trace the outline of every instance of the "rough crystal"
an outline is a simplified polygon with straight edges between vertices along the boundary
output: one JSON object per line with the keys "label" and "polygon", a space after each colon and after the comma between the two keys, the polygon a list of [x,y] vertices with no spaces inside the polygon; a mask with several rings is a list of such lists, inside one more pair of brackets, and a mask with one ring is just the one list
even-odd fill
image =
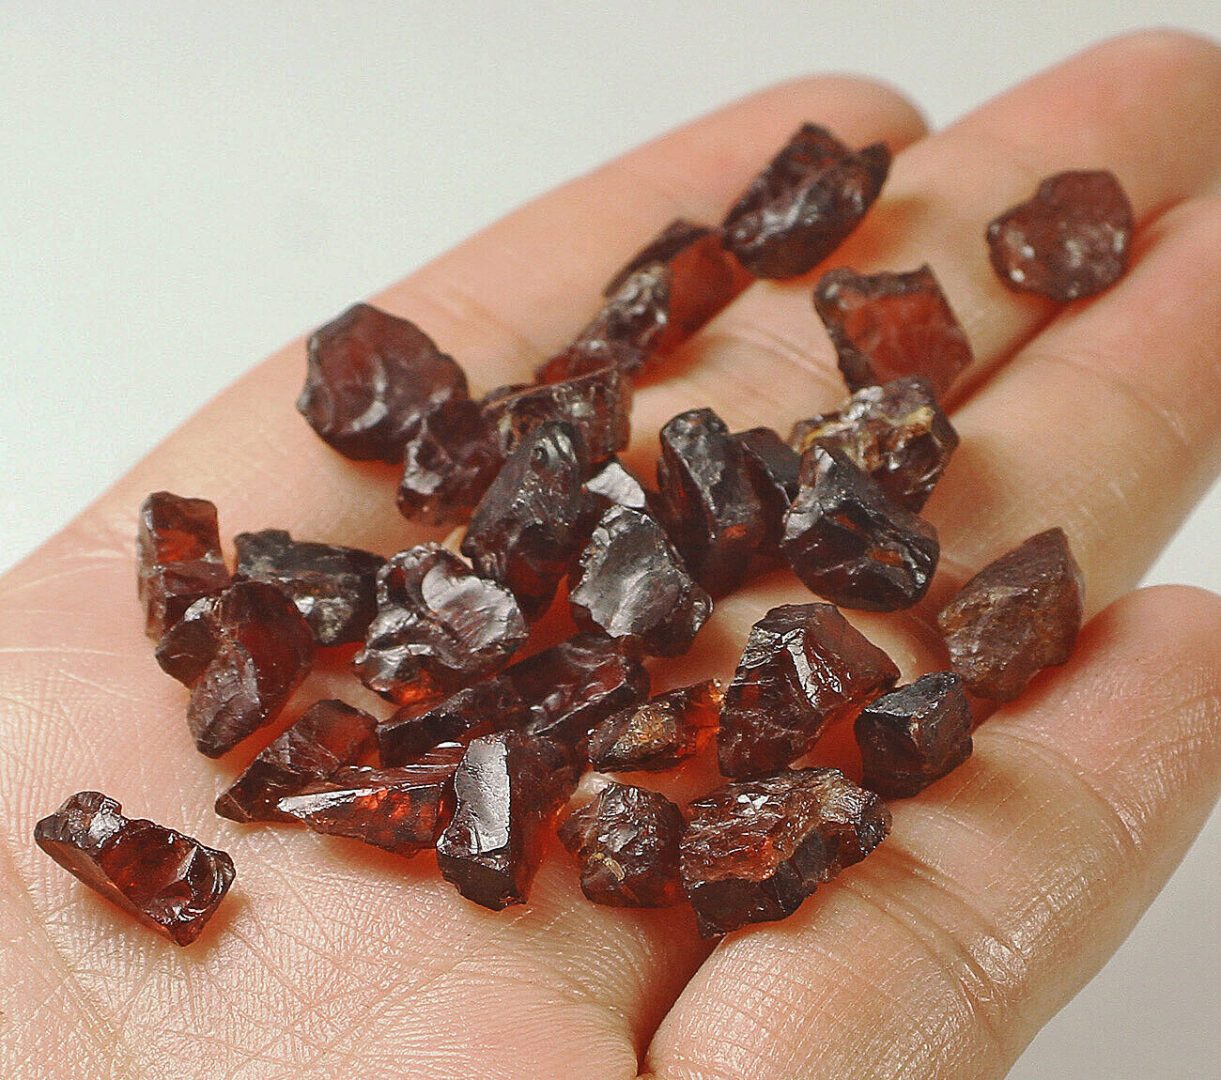
{"label": "rough crystal", "polygon": [[[579,339],[571,343],[536,368],[534,374],[536,383],[557,383],[612,367],[626,375],[633,375],[642,368],[647,358],[644,350],[627,342],[593,337]],[[530,383],[515,388],[519,390],[528,388]]]}
{"label": "rough crystal", "polygon": [[479,404],[466,398],[451,398],[423,417],[408,436],[403,453],[403,473],[397,493],[397,505],[404,517],[430,524],[460,523],[466,520],[502,465],[503,455]]}
{"label": "rough crystal", "polygon": [[767,534],[764,544],[765,549],[776,549],[783,531],[783,518],[798,491],[801,460],[800,455],[771,428],[758,427],[734,434],[733,438],[742,446],[753,483],[764,510],[764,518]]}
{"label": "rough crystal", "polygon": [[596,770],[606,772],[667,770],[701,752],[715,736],[724,695],[720,680],[714,678],[659,694],[640,704],[616,712],[597,725],[591,733],[588,746],[589,761]]}

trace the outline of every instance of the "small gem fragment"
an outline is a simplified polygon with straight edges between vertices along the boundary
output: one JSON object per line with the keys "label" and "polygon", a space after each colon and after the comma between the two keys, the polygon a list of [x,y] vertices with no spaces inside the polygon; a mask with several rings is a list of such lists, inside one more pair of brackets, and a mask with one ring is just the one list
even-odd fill
{"label": "small gem fragment", "polygon": [[861,711],[855,722],[855,735],[863,759],[863,786],[886,797],[902,798],[914,795],[964,762],[972,752],[972,715],[959,677],[951,672],[935,672],[874,700]]}
{"label": "small gem fragment", "polygon": [[700,753],[715,737],[724,695],[720,680],[714,678],[659,694],[642,703],[616,712],[597,725],[590,734],[588,753],[592,767],[601,772],[664,771]]}
{"label": "small gem fragment", "polygon": [[1001,281],[1014,290],[1041,294],[1058,301],[1069,301],[1096,294],[1113,284],[1126,271],[1134,222],[1131,204],[1115,176],[1107,171],[1066,171],[1044,179],[1032,198],[1008,210],[989,224],[986,235],[992,264]]}
{"label": "small gem fragment", "polygon": [[681,842],[681,873],[685,891],[696,913],[699,930],[704,937],[715,937],[751,923],[774,921],[790,916],[818,885],[869,854],[890,832],[890,812],[878,796],[856,786],[833,768],[783,770],[771,776],[726,785],[689,804],[689,824]]}
{"label": "small gem fragment", "polygon": [[789,442],[802,454],[815,446],[842,451],[859,468],[868,473],[888,497],[915,514],[923,507],[958,445],[959,437],[938,403],[931,384],[922,376],[908,376],[877,386],[867,386],[857,391],[836,411],[801,421],[795,426]]}
{"label": "small gem fragment", "polygon": [[290,815],[277,810],[276,805],[281,798],[300,791],[313,782],[328,779],[344,767],[374,764],[377,760],[376,719],[371,716],[338,700],[323,700],[312,705],[295,722],[258,754],[242,773],[216,801],[215,810],[218,815],[240,822],[292,819]]}
{"label": "small gem fragment", "polygon": [[935,527],[888,498],[877,484],[840,451],[815,447],[803,457],[801,490],[786,515],[781,550],[796,573],[812,591],[842,607],[890,612],[912,606],[927,593],[940,553]]}
{"label": "small gem fragment", "polygon": [[90,888],[179,946],[189,945],[199,936],[236,878],[231,857],[179,832],[144,819],[127,819],[117,801],[96,791],[83,791],[72,796],[54,813],[38,821],[33,834],[39,847]]}
{"label": "small gem fragment", "polygon": [[403,472],[397,493],[397,506],[405,518],[429,524],[454,524],[466,521],[502,465],[503,456],[479,403],[455,396],[421,418],[408,437],[403,451]]}
{"label": "small gem fragment", "polygon": [[582,892],[594,903],[622,907],[666,907],[676,903],[684,896],[679,877],[679,845],[685,822],[677,806],[658,792],[611,782],[589,802],[571,813],[559,829],[559,838],[580,864]]}
{"label": "small gem fragment", "polygon": [[776,771],[808,751],[830,724],[893,686],[900,672],[888,656],[852,627],[832,604],[813,604],[776,606],[752,627],[735,675],[725,694],[718,736],[718,753],[721,772],[729,777],[745,777]]}
{"label": "small gem fragment", "polygon": [[748,469],[763,508],[767,535],[763,545],[765,549],[774,549],[778,546],[783,530],[783,518],[798,491],[801,460],[800,455],[771,428],[759,427],[736,433],[733,437],[743,448]]}
{"label": "small gem fragment", "polygon": [[971,694],[1005,702],[1020,695],[1034,675],[1045,667],[1064,663],[1069,657],[1083,618],[1083,578],[1063,530],[1055,527],[1034,536],[977,572],[938,615],[938,624],[947,645],[953,667]]}
{"label": "small gem fragment", "polygon": [[407,438],[423,416],[449,400],[469,396],[464,372],[452,358],[440,352],[432,340],[411,321],[395,317],[368,304],[358,303],[315,332],[308,341],[307,377],[296,407],[323,440],[350,458],[401,462]]}
{"label": "small gem fragment", "polygon": [[527,623],[512,593],[503,585],[475,573],[460,558],[437,543],[425,543],[399,553],[389,559],[377,576],[378,611],[369,627],[364,646],[353,659],[354,668],[364,685],[399,705],[438,699],[502,668],[527,638]]}
{"label": "small gem fragment", "polygon": [[921,375],[928,379],[937,394],[943,396],[960,373],[973,361],[973,350],[930,267],[924,265],[912,272],[860,274],[846,267],[833,270],[821,277],[814,292],[814,305],[829,334],[837,353],[839,366],[851,391],[906,376]]}
{"label": "small gem fragment", "polygon": [[207,500],[181,497],[165,491],[149,494],[140,508],[137,541],[139,598],[145,609],[146,634],[157,642],[196,600],[224,589],[229,583],[230,577],[221,552],[216,506]]}
{"label": "small gem fragment", "polygon": [[430,749],[442,742],[461,741],[496,730],[523,728],[532,715],[507,678],[502,675],[490,678],[458,691],[424,712],[419,712],[418,706],[405,706],[377,727],[376,734],[383,766],[396,766],[416,761]]}

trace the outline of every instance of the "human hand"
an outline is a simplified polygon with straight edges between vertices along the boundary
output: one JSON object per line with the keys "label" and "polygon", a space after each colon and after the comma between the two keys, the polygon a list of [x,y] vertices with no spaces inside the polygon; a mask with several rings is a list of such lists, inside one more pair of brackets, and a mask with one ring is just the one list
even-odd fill
{"label": "human hand", "polygon": [[[709,956],[687,911],[627,912],[589,906],[566,859],[549,856],[525,907],[494,915],[458,898],[425,857],[408,862],[296,830],[238,827],[213,816],[210,801],[236,768],[200,759],[185,732],[183,691],[155,667],[136,607],[131,549],[135,509],[147,491],[162,487],[215,500],[226,533],[278,525],[301,536],[394,551],[420,536],[394,512],[390,470],[347,462],[320,444],[292,408],[304,367],[297,342],[215,401],[62,534],[6,577],[0,602],[4,856],[0,1054],[3,1075],[573,1077],[721,1078],[995,1076],[1114,948],[1169,874],[1215,798],[1219,773],[1218,600],[1192,590],[1160,589],[1124,596],[1217,470],[1219,204],[1204,199],[1221,169],[1221,53],[1202,42],[1164,34],[1106,44],[996,101],[942,134],[925,139],[918,117],[889,91],[853,80],[823,79],[782,86],[672,135],[527,207],[392,290],[378,302],[421,323],[486,388],[523,375],[583,322],[607,274],[674,214],[712,220],[802,119],[822,122],[856,146],[882,137],[901,153],[881,201],[834,261],[867,271],[933,264],[979,358],[952,404],[963,444],[927,510],[944,541],[938,598],[982,563],[1043,526],[1063,524],[1086,575],[1090,623],[1073,658],[983,725],[968,764],[918,798],[895,804],[894,834],[872,857],[820,891],[789,921],[733,934]],[[835,404],[844,393],[803,282],[754,286],[637,394],[632,467],[648,474],[657,427],[682,408],[711,405],[734,427],[787,423]],[[110,791],[133,813],[174,825],[234,854],[239,883],[201,942],[184,951],[156,939],[90,895],[32,847],[33,822],[81,787]],[[1142,219],[1130,275],[1094,301],[1064,309],[1006,291],[987,266],[982,227],[1048,173],[1073,166],[1113,169]],[[724,599],[691,655],[666,669],[674,682],[730,671],[749,625],[771,605],[809,593],[780,576]],[[939,663],[929,629],[917,616],[852,617],[909,674]]]}

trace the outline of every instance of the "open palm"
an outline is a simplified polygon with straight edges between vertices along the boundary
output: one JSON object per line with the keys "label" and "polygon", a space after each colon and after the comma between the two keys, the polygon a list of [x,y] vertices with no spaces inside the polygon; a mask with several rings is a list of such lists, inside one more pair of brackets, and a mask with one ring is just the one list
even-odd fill
{"label": "open palm", "polygon": [[[859,80],[826,77],[782,85],[693,124],[531,204],[382,295],[378,304],[418,322],[485,388],[521,378],[584,323],[608,274],[673,216],[712,220],[802,120],[821,122],[855,146],[883,138],[900,154],[881,200],[833,261],[865,271],[932,265],[973,342],[977,359],[949,403],[963,444],[926,511],[943,538],[933,605],[983,563],[1044,526],[1063,525],[1085,572],[1089,621],[1070,664],[1046,673],[979,730],[972,759],[918,798],[896,804],[893,835],[873,856],[818,892],[788,921],[733,934],[714,949],[698,938],[689,910],[623,911],[587,904],[568,860],[548,855],[526,906],[494,914],[467,903],[439,878],[431,855],[405,860],[287,827],[242,827],[213,816],[210,804],[238,766],[198,756],[183,721],[185,694],[157,668],[136,607],[132,550],[135,510],[147,491],[163,488],[216,501],[225,533],[268,527],[390,553],[426,536],[396,515],[390,469],[347,461],[323,446],[292,408],[304,368],[301,343],[285,348],[212,403],[89,510],[2,581],[0,605],[0,1075],[72,1077],[409,1076],[418,1080],[582,1080],[1001,1076],[1040,1025],[1103,963],[1168,876],[1213,804],[1221,777],[1221,601],[1193,589],[1130,590],[1216,473],[1221,442],[1221,203],[1211,194],[1221,172],[1221,49],[1184,36],[1153,33],[1107,43],[1020,87],[936,136],[893,91]],[[709,404],[734,428],[791,422],[835,405],[844,389],[809,298],[809,280],[754,285],[637,392],[630,466],[648,475],[660,426],[677,411]],[[84,787],[110,792],[132,813],[173,825],[232,853],[240,875],[234,892],[199,943],[182,951],[143,930],[74,882],[31,845],[33,822]],[[989,268],[981,234],[990,217],[1030,194],[1043,174],[1070,168],[1111,168],[1130,193],[1140,222],[1130,274],[1101,298],[1064,308],[1005,290]],[[731,671],[748,626],[772,605],[810,595],[786,573],[724,599],[688,657],[657,669],[656,688]],[[910,675],[941,665],[926,609],[853,621]],[[296,703],[353,689],[337,669],[312,676]]]}

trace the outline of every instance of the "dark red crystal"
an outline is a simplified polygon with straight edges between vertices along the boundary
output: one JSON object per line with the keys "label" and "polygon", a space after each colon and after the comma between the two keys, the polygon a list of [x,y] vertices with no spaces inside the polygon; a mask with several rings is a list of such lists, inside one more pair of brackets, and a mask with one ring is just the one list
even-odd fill
{"label": "dark red crystal", "polygon": [[404,517],[430,524],[461,523],[467,519],[503,464],[503,455],[479,404],[466,398],[452,398],[422,417],[407,439],[403,455],[403,473],[397,493],[397,505]]}
{"label": "dark red crystal", "polygon": [[137,541],[139,598],[145,609],[146,634],[157,642],[195,601],[226,588],[230,579],[220,545],[216,506],[207,500],[181,497],[161,490],[149,495],[140,508]]}
{"label": "dark red crystal", "polygon": [[39,847],[85,884],[177,945],[186,946],[198,937],[236,878],[231,856],[176,831],[146,820],[124,818],[120,803],[97,791],[83,791],[72,796],[53,814],[38,821],[33,834]]}
{"label": "dark red crystal", "polygon": [[935,528],[890,499],[873,480],[840,451],[816,446],[803,457],[801,489],[786,515],[781,550],[798,576],[812,591],[842,607],[882,611],[898,610],[912,606],[926,594],[941,553]]}
{"label": "dark red crystal", "polygon": [[951,672],[935,672],[874,700],[861,711],[855,722],[855,735],[863,759],[863,786],[889,798],[913,796],[960,765],[972,752],[972,715],[959,677]]}
{"label": "dark red crystal", "polygon": [[[544,384],[561,382],[612,367],[627,375],[636,374],[644,365],[648,356],[642,349],[626,342],[611,341],[594,337],[575,341],[537,367],[534,372],[536,383]],[[531,384],[525,384],[514,388],[519,390],[528,388]],[[494,400],[502,395],[498,393],[495,397],[488,395]]]}
{"label": "dark red crystal", "polygon": [[289,820],[291,816],[276,809],[279,798],[299,792],[312,782],[326,780],[345,767],[374,764],[377,760],[376,719],[371,716],[338,700],[323,700],[312,705],[295,722],[258,754],[242,773],[216,801],[215,810],[218,815],[240,822],[263,820]]}
{"label": "dark red crystal", "polygon": [[852,627],[833,605],[813,603],[775,607],[753,626],[721,710],[718,749],[721,773],[735,778],[774,772],[805,753],[833,721],[893,686],[900,672],[888,656]]}
{"label": "dark red crystal", "polygon": [[718,936],[748,924],[779,920],[791,915],[818,885],[864,857],[881,843],[890,830],[890,812],[877,796],[854,785],[836,769],[792,769],[755,780],[728,784],[689,804],[689,824],[681,842],[681,871],[684,888],[696,914],[702,936]]}
{"label": "dark red crystal", "polygon": [[560,827],[559,838],[576,857],[581,869],[581,888],[586,897],[594,903],[622,907],[665,907],[676,903],[684,896],[679,877],[679,845],[685,822],[677,806],[658,792],[611,782],[588,803],[572,812]]}
{"label": "dark red crystal", "polygon": [[986,235],[993,267],[1004,284],[1017,291],[1037,293],[1064,302],[1096,294],[1114,283],[1126,271],[1134,222],[1131,204],[1115,176],[1107,171],[1068,171],[1044,178],[1032,199],[1015,206],[989,224]]}
{"label": "dark red crystal", "polygon": [[779,543],[783,530],[783,518],[798,490],[801,460],[800,455],[771,428],[758,427],[737,433],[733,437],[743,448],[747,465],[756,491],[763,507],[767,535],[763,545],[765,549],[774,549]]}
{"label": "dark red crystal", "polygon": [[714,678],[659,694],[645,702],[616,712],[597,725],[590,734],[588,756],[594,769],[605,772],[640,771],[664,771],[700,753],[715,737],[724,696],[720,681]]}
{"label": "dark red crystal", "polygon": [[972,694],[1005,702],[1020,695],[1032,677],[1045,667],[1064,663],[1069,657],[1083,618],[1083,578],[1062,529],[1054,528],[1037,534],[977,572],[938,616],[938,624],[946,642],[954,669]]}

